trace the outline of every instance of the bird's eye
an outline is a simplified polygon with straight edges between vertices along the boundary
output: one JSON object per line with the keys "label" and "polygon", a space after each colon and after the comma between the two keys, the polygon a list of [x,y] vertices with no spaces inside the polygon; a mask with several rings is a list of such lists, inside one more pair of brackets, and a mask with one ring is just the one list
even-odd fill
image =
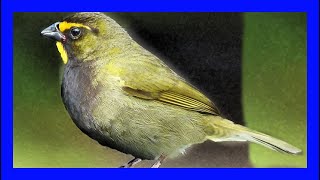
{"label": "bird's eye", "polygon": [[78,28],[72,28],[70,31],[71,37],[74,39],[78,39],[81,35],[81,30]]}

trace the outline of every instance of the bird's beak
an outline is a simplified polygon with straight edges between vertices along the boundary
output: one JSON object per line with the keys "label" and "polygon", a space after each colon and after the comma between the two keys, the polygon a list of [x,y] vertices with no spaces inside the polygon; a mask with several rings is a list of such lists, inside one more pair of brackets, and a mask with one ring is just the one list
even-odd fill
{"label": "bird's beak", "polygon": [[59,30],[58,28],[58,24],[61,22],[57,22],[53,24],[46,28],[42,31],[41,30],[41,35],[50,39],[51,39],[61,42],[65,41],[66,38],[65,37]]}

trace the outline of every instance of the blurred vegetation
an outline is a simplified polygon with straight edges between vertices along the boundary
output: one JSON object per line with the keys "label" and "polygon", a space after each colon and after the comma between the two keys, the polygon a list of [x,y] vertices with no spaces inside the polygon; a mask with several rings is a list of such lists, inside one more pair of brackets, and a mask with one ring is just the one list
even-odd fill
{"label": "blurred vegetation", "polygon": [[[60,84],[59,75],[61,64],[54,42],[43,39],[39,34],[42,29],[64,17],[67,13],[15,13],[14,18],[14,167],[116,167],[132,158],[114,150],[103,147],[85,135],[73,124],[66,111],[60,97]],[[262,131],[283,139],[303,149],[305,155],[298,157],[283,155],[255,145],[251,145],[250,158],[254,166],[259,167],[289,166],[302,167],[306,166],[306,43],[305,14],[291,13],[245,13],[244,18],[245,19],[243,57],[243,98],[245,119],[249,127]],[[124,14],[110,15],[118,21]]]}
{"label": "blurred vegetation", "polygon": [[302,149],[304,154],[298,157],[277,153],[264,148],[258,145],[250,144],[250,159],[254,166],[259,167],[306,167],[306,83],[306,15],[303,13],[245,13],[244,18],[245,23],[243,41],[244,40],[242,65],[243,77],[243,98],[244,118],[248,127],[259,130],[286,141]]}

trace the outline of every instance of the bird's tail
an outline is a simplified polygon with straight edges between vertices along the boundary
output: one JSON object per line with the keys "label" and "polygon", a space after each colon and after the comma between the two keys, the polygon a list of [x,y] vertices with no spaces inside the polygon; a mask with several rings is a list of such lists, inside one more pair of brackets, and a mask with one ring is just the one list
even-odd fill
{"label": "bird's tail", "polygon": [[291,154],[301,154],[302,151],[298,148],[291,145],[281,140],[277,139],[265,134],[250,129],[240,125],[234,123],[228,120],[224,119],[220,119],[210,120],[209,123],[211,128],[208,128],[211,130],[207,131],[207,135],[208,133],[207,139],[217,142],[222,141],[248,141],[253,142],[259,144],[276,151]]}

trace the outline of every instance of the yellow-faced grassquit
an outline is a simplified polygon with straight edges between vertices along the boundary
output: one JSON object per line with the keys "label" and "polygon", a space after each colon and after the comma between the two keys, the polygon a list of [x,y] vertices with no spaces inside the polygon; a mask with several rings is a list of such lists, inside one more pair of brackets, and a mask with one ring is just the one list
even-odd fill
{"label": "yellow-faced grassquit", "polygon": [[134,41],[122,27],[109,17],[102,13],[76,13],[59,22],[55,23],[42,31],[41,34],[54,40],[65,64],[61,90],[61,95],[65,106],[73,121],[83,132],[103,145],[134,156],[135,158],[122,167],[130,167],[143,160],[157,160],[152,167],[159,167],[166,157],[173,157],[181,153],[191,145],[201,143],[207,140],[218,142],[223,141],[250,141],[280,152],[292,154],[299,154],[301,150],[283,141],[234,123],[222,117],[218,109],[212,101],[172,70],[161,60]]}

